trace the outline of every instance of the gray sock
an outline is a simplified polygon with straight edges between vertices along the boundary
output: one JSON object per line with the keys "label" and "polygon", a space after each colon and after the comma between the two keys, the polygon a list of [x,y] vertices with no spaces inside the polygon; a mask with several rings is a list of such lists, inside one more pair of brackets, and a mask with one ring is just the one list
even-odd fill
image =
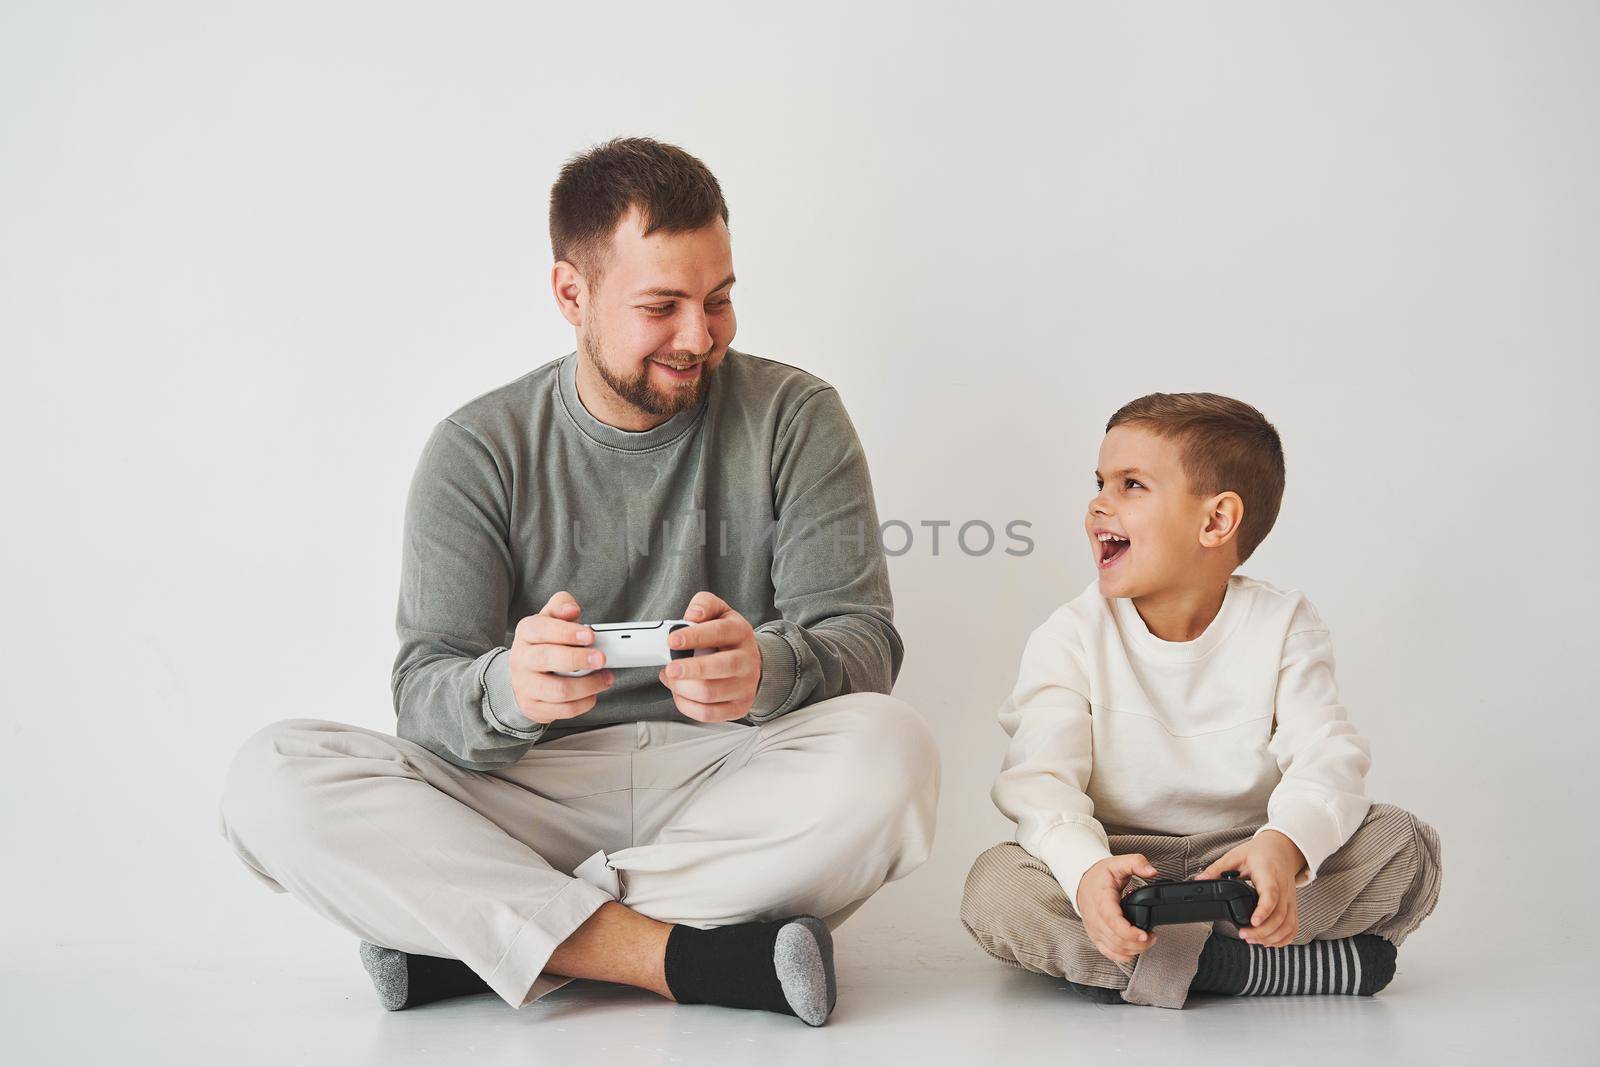
{"label": "gray sock", "polygon": [[406,953],[384,948],[362,941],[359,948],[362,963],[372,981],[380,1003],[386,1010],[395,1011],[405,1008],[408,988]]}
{"label": "gray sock", "polygon": [[837,995],[831,935],[825,924],[818,917],[804,916],[792,920],[779,930],[773,948],[774,965],[784,995],[795,1015],[812,1026],[821,1026],[836,1005]]}
{"label": "gray sock", "polygon": [[459,960],[407,953],[361,941],[359,950],[362,963],[372,981],[380,1003],[386,1010],[396,1011],[452,997],[490,992],[487,984]]}
{"label": "gray sock", "polygon": [[816,917],[802,915],[774,921],[748,923],[701,930],[681,924],[673,926],[667,942],[664,964],[665,978],[675,1000],[683,1004],[713,1004],[728,1007],[758,1009],[793,1015],[812,1026],[821,1026],[835,1006],[837,996],[831,935],[824,923]]}
{"label": "gray sock", "polygon": [[1067,985],[1072,991],[1089,1000],[1101,1004],[1121,1004],[1128,1003],[1123,999],[1121,990],[1076,983],[1065,979]]}

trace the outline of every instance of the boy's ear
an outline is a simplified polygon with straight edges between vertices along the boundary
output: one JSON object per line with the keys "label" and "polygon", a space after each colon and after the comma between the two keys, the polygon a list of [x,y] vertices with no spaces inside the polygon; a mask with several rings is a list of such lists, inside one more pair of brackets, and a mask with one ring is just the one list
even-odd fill
{"label": "boy's ear", "polygon": [[1236,492],[1228,491],[1211,498],[1207,503],[1207,521],[1200,534],[1200,542],[1203,547],[1214,548],[1224,546],[1236,538],[1244,513],[1244,505],[1241,497]]}

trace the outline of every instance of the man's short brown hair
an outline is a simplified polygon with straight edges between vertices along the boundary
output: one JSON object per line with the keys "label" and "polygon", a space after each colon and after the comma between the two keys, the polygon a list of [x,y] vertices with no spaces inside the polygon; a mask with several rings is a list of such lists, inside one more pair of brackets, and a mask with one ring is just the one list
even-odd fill
{"label": "man's short brown hair", "polygon": [[1278,515],[1285,486],[1285,465],[1279,433],[1257,408],[1243,402],[1213,393],[1152,393],[1124,405],[1108,420],[1106,431],[1123,424],[1139,426],[1178,444],[1190,490],[1205,497],[1228,491],[1238,493],[1246,510],[1236,540],[1240,563],[1246,561],[1271,530]]}
{"label": "man's short brown hair", "polygon": [[551,189],[549,219],[550,237],[555,260],[571,262],[593,284],[601,274],[610,237],[631,206],[640,209],[646,235],[659,231],[687,232],[711,225],[719,216],[726,224],[730,216],[719,183],[704,163],[680,148],[648,138],[613,139],[569,159]]}

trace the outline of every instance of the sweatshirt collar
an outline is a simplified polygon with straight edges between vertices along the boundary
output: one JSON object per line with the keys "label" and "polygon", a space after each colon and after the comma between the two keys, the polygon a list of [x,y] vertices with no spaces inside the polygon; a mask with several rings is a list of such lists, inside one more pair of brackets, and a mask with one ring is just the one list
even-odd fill
{"label": "sweatshirt collar", "polygon": [[1140,652],[1159,659],[1174,661],[1193,661],[1206,657],[1235,630],[1248,609],[1242,587],[1243,578],[1234,574],[1228,581],[1221,607],[1201,635],[1189,641],[1173,642],[1160,639],[1151,633],[1130,598],[1115,598],[1110,601],[1120,630],[1127,644],[1135,646]]}
{"label": "sweatshirt collar", "polygon": [[636,432],[623,430],[603,422],[589,412],[580,399],[576,383],[577,351],[568,354],[561,360],[558,373],[558,397],[567,416],[581,433],[600,445],[617,450],[640,452],[658,448],[671,443],[693,428],[699,421],[705,409],[710,390],[697,407],[678,413],[659,425],[648,430]]}

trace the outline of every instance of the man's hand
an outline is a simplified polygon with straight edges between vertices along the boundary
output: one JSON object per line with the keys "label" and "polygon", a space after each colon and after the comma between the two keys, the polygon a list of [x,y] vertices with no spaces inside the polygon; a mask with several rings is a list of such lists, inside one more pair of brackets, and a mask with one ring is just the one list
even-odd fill
{"label": "man's hand", "polygon": [[682,617],[696,625],[676,631],[669,636],[669,648],[697,650],[693,657],[675,660],[659,672],[658,678],[672,691],[677,709],[687,717],[704,723],[734,720],[747,714],[754,700],[761,677],[761,658],[753,628],[746,619],[718,597],[703,590],[694,596]]}
{"label": "man's hand", "polygon": [[1251,919],[1251,926],[1240,928],[1240,938],[1250,943],[1273,948],[1288,945],[1299,932],[1295,879],[1306,864],[1305,857],[1291,839],[1276,830],[1267,830],[1230,850],[1195,878],[1201,880],[1217,878],[1225,871],[1236,870],[1253,884],[1258,896],[1258,905]]}
{"label": "man's hand", "polygon": [[1121,909],[1122,893],[1132,876],[1155,878],[1159,873],[1141,853],[1104,858],[1086,871],[1078,886],[1076,906],[1088,936],[1103,956],[1117,963],[1128,963],[1155,943],[1155,933],[1140,930],[1127,921]]}
{"label": "man's hand", "polygon": [[604,665],[604,654],[590,647],[595,637],[591,628],[579,625],[580,607],[570,594],[562,590],[553,595],[539,614],[523,618],[516,627],[514,641],[508,654],[512,687],[519,710],[529,719],[541,723],[572,718],[594,708],[599,693],[610,687],[614,678],[612,670],[597,670],[583,677],[565,677],[548,672],[597,668]]}

